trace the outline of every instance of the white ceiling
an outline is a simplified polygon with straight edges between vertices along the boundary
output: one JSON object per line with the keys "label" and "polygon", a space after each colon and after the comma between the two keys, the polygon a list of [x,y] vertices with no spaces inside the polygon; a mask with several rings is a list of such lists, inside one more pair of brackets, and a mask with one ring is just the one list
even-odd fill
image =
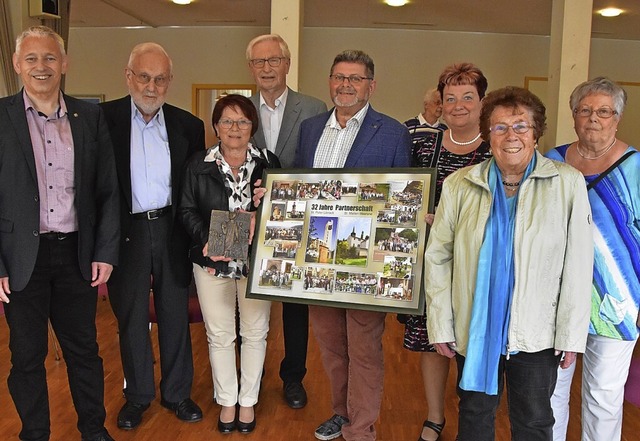
{"label": "white ceiling", "polygon": [[[541,35],[549,35],[550,29],[552,0],[412,0],[407,6],[396,8],[387,6],[380,0],[304,0],[304,26],[311,27],[389,28],[400,29],[423,29],[449,31],[482,32]],[[140,26],[157,27],[180,26],[245,26],[268,27],[270,23],[270,0],[195,0],[191,5],[183,6],[175,5],[169,0],[71,0],[70,27],[127,27]],[[631,40],[640,40],[640,0],[593,0],[594,11],[610,6],[616,6],[628,12],[617,18],[605,18],[593,13],[592,37]]]}

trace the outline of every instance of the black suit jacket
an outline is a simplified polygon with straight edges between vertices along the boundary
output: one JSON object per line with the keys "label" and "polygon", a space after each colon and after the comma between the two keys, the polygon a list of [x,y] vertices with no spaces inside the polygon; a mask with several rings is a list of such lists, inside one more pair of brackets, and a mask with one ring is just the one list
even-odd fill
{"label": "black suit jacket", "polygon": [[[167,128],[171,161],[172,215],[172,230],[171,237],[167,244],[170,248],[170,253],[172,260],[172,267],[179,282],[186,286],[191,280],[192,267],[188,257],[188,251],[190,240],[181,222],[176,220],[177,209],[180,196],[184,170],[186,162],[194,153],[205,148],[204,123],[188,112],[168,104],[163,104],[163,111]],[[130,150],[131,128],[131,96],[126,96],[119,99],[100,104],[104,110],[113,143],[121,199],[120,220],[122,241],[128,241],[131,222],[132,200],[130,165],[131,157]]]}
{"label": "black suit jacket", "polygon": [[[98,106],[64,95],[74,143],[74,154],[75,204],[78,221],[78,254],[81,273],[86,280],[91,280],[91,262],[117,263],[119,240],[119,209],[117,184],[112,146],[103,113]],[[24,106],[23,91],[16,95],[0,99],[0,277],[9,277],[10,289],[17,291],[23,290],[29,281],[33,271],[39,247],[39,195],[33,150]]]}

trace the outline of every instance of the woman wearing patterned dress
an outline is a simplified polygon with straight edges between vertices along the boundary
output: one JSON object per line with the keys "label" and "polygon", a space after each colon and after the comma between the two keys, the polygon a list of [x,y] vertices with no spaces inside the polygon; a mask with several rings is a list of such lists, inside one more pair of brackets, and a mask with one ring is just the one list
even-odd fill
{"label": "woman wearing patterned dress", "polygon": [[[258,128],[258,116],[254,106],[246,97],[232,94],[222,98],[215,105],[212,117],[213,127],[220,140],[219,144],[196,154],[187,165],[180,207],[181,218],[192,240],[190,255],[193,264],[195,281],[206,328],[216,402],[222,406],[218,422],[218,430],[224,434],[236,429],[246,434],[255,428],[255,416],[253,407],[257,402],[266,349],[266,339],[269,326],[270,302],[245,298],[247,269],[245,261],[228,259],[223,256],[206,257],[211,210],[250,211],[256,210],[252,201],[254,185],[261,177],[265,168],[281,167],[277,157],[267,150],[259,151],[248,142]],[[240,388],[238,389],[235,342],[236,336],[236,301],[239,309],[241,345]],[[236,416],[236,404],[240,410]]]}
{"label": "woman wearing patterned dress", "polygon": [[[640,154],[626,143],[616,138],[616,132],[626,103],[626,91],[607,78],[599,77],[581,84],[571,93],[570,102],[578,141],[555,148],[547,154],[549,158],[565,162],[582,172],[586,180],[594,225],[594,268],[592,285],[591,316],[587,346],[583,359],[582,388],[582,441],[620,440],[623,414],[624,387],[628,374],[633,351],[638,335],[637,321],[640,296],[640,196]],[[569,369],[559,370],[557,385],[552,401],[556,423],[554,427],[554,441],[565,440],[569,415],[569,395],[575,364]]]}
{"label": "woman wearing patterned dress", "polygon": [[[413,140],[413,154],[415,165],[438,168],[435,193],[435,204],[438,205],[444,179],[458,169],[480,163],[491,156],[489,144],[481,139],[479,124],[482,99],[487,89],[487,80],[481,71],[472,63],[461,63],[448,66],[439,77],[438,89],[443,101],[443,119],[449,128],[445,132],[437,131],[429,132],[422,138]],[[426,326],[426,315],[408,317],[405,325],[404,348],[421,353],[421,367],[428,408],[428,416],[424,423],[419,441],[430,441],[438,439],[445,423],[444,412],[445,389],[449,370],[449,359],[437,354],[434,348],[429,342]],[[433,221],[433,214],[427,214],[427,221],[430,225]]]}

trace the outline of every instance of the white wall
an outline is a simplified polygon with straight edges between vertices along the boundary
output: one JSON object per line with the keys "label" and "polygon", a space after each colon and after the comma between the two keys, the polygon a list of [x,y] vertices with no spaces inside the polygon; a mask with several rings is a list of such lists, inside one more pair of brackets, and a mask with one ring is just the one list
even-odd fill
{"label": "white wall", "polygon": [[[300,69],[300,91],[328,102],[328,74],[334,55],[345,49],[362,49],[370,54],[376,64],[377,90],[371,102],[379,110],[402,121],[419,113],[424,90],[434,86],[442,69],[451,62],[468,61],[476,63],[489,79],[489,90],[508,85],[523,86],[525,76],[547,77],[549,37],[536,36],[405,30],[325,28],[305,28],[302,34]],[[70,33],[69,50],[71,60],[66,89],[71,94],[105,94],[107,99],[113,99],[126,94],[123,70],[132,47],[139,42],[152,40],[162,44],[173,59],[175,77],[168,95],[168,101],[187,110],[191,109],[191,85],[195,83],[252,83],[252,78],[246,66],[244,51],[249,40],[259,34],[268,32],[267,28],[245,27],[176,28],[172,29],[101,29],[73,28]],[[605,75],[619,81],[640,82],[640,41],[628,41],[593,39],[590,76]],[[639,130],[624,141],[640,145]]]}

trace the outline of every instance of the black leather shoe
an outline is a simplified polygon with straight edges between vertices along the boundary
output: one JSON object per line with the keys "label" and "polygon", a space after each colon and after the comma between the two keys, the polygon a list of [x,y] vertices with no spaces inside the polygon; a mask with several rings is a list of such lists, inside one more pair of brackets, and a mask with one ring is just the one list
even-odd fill
{"label": "black leather shoe", "polygon": [[223,434],[231,433],[232,432],[236,429],[236,425],[235,421],[225,423],[224,421],[223,423],[219,417],[217,427],[218,425],[218,431],[222,433]]}
{"label": "black leather shoe", "polygon": [[250,433],[255,429],[256,425],[256,419],[254,414],[254,420],[248,423],[243,422],[238,419],[237,418],[236,426],[239,432],[245,434]]}
{"label": "black leather shoe", "polygon": [[114,439],[107,433],[105,428],[105,431],[101,434],[89,437],[82,437],[82,441],[114,441]]}
{"label": "black leather shoe", "polygon": [[[117,427],[126,430],[131,430],[137,427],[141,423],[143,412],[147,410],[150,405],[149,403],[145,404],[136,403],[131,401],[127,401],[118,413],[117,422]],[[97,441],[100,441],[99,437]]]}
{"label": "black leather shoe", "polygon": [[162,399],[161,401],[161,405],[166,408],[175,412],[177,418],[183,421],[188,422],[197,422],[202,420],[203,416],[202,411],[196,403],[189,398],[188,398],[178,402],[169,402]]}
{"label": "black leather shoe", "polygon": [[299,382],[293,382],[289,383],[285,383],[283,387],[284,393],[284,397],[287,403],[291,408],[295,409],[299,409],[305,407],[307,403],[307,395],[303,385]]}

